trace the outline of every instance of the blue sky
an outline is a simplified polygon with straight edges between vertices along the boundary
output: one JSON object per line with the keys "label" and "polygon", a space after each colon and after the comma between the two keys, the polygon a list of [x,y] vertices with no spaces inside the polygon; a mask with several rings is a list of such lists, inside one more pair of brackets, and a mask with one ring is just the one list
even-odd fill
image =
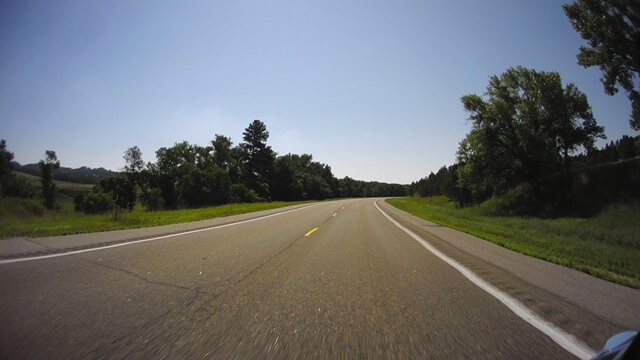
{"label": "blue sky", "polygon": [[217,133],[231,137],[235,144],[242,142],[242,130],[254,119],[264,120],[271,135],[268,142],[277,153],[311,153],[317,161],[329,164],[336,176],[407,184],[454,162],[458,143],[471,128],[459,98],[465,94],[484,92],[490,76],[517,65],[560,73],[564,82],[574,82],[588,97],[595,116],[611,141],[625,134],[638,135],[628,127],[629,103],[623,93],[611,97],[604,94],[598,68],[585,69],[577,65],[575,55],[584,42],[572,28],[557,1],[319,1],[0,1],[0,135],[21,164],[42,160],[45,150],[55,150],[63,166],[105,167],[116,170],[124,165],[123,152],[134,144],[141,148],[145,161],[155,161],[155,150],[182,140],[205,146]]}

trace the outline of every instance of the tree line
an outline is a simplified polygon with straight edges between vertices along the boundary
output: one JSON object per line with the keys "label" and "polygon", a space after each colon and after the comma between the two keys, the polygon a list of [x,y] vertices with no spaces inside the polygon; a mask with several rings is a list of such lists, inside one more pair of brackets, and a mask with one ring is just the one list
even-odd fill
{"label": "tree line", "polygon": [[[91,214],[96,214],[114,211],[117,219],[118,211],[132,211],[139,203],[148,211],[165,209],[194,208],[232,203],[246,203],[272,201],[290,201],[321,200],[345,197],[375,197],[406,196],[408,185],[360,181],[347,177],[339,179],[334,176],[330,166],[313,160],[312,154],[288,154],[279,156],[268,144],[269,133],[263,121],[255,120],[243,131],[243,142],[235,146],[229,137],[217,134],[206,146],[191,144],[186,141],[176,143],[170,147],[162,147],[155,152],[156,162],[143,162],[141,149],[135,145],[124,152],[125,167],[117,175],[104,177],[95,185],[90,193],[78,194],[74,199],[75,210]],[[6,148],[6,141],[2,139],[0,155],[0,196],[35,197],[35,192],[26,180],[13,174],[13,153]],[[55,152],[47,150],[44,159],[39,162],[37,175],[41,175],[43,204],[49,209],[56,208],[56,186],[53,180],[55,171],[61,167]]]}
{"label": "tree line", "polygon": [[[563,85],[559,73],[516,67],[507,69],[503,74],[491,76],[484,95],[471,94],[463,96],[461,100],[472,126],[471,130],[459,144],[454,165],[441,168],[438,172],[411,184],[408,192],[422,196],[446,195],[462,206],[481,203],[489,199],[497,199],[499,210],[504,214],[555,216],[563,214],[590,215],[613,201],[640,200],[640,160],[614,164],[619,160],[636,158],[640,153],[640,139],[626,136],[600,150],[594,147],[596,139],[605,139],[604,128],[596,122],[586,96],[573,83]],[[631,1],[580,0],[562,6],[572,25],[590,45],[581,47],[577,63],[585,67],[597,66],[602,70],[605,93],[614,95],[619,87],[625,90],[632,106],[629,123],[632,129],[640,130],[640,44],[640,3]]]}
{"label": "tree line", "polygon": [[[571,162],[574,168],[573,170],[574,176],[589,169],[596,168],[607,165],[616,165],[621,166],[620,162],[625,161],[630,161],[634,162],[640,160],[640,135],[633,137],[624,134],[621,139],[610,142],[600,149],[594,148],[584,153],[577,154],[571,157]],[[413,182],[409,185],[408,193],[414,196],[427,197],[443,195],[455,200],[463,205],[473,203],[468,190],[458,185],[458,172],[459,162],[449,167],[445,166],[441,167],[436,173],[432,172],[427,176],[417,181]]]}
{"label": "tree line", "polygon": [[162,147],[156,151],[156,163],[144,163],[140,149],[136,146],[129,148],[124,155],[125,165],[121,176],[105,178],[97,184],[91,194],[80,195],[75,199],[76,209],[88,213],[100,213],[113,209],[132,210],[138,200],[148,210],[191,208],[242,202],[321,200],[342,197],[405,196],[407,187],[403,185],[358,181],[350,178],[338,179],[334,176],[329,165],[314,161],[312,155],[287,154],[280,156],[268,145],[269,132],[261,120],[253,120],[243,133],[243,141],[235,147],[230,138],[219,134],[206,146],[191,144],[185,141],[176,143],[171,147]]}

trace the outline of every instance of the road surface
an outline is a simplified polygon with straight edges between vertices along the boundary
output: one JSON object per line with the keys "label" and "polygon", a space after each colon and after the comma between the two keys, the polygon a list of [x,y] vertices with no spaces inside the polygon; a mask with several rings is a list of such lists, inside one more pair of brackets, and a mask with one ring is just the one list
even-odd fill
{"label": "road surface", "polygon": [[[229,358],[335,357],[430,358],[523,358],[570,359],[590,354],[615,332],[640,327],[640,292],[599,280],[584,274],[512,252],[487,242],[419,219],[374,198],[319,203],[194,223],[135,230],[50,238],[0,240],[0,358]],[[444,256],[499,293],[494,295],[443,259]],[[562,344],[566,339],[575,340],[573,345]]]}

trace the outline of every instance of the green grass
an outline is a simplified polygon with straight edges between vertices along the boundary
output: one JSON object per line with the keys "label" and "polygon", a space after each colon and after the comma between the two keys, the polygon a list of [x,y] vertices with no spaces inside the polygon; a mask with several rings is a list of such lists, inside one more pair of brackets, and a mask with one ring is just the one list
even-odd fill
{"label": "green grass", "polygon": [[613,205],[597,216],[589,219],[577,218],[543,219],[515,217],[498,217],[486,216],[490,209],[491,204],[459,209],[445,197],[433,197],[431,198],[409,198],[387,199],[389,204],[427,220],[474,235],[515,251],[579,270],[606,280],[635,288],[640,288],[640,204],[628,205]]}
{"label": "green grass", "polygon": [[118,219],[114,220],[114,214],[96,215],[87,215],[73,211],[73,204],[63,204],[59,212],[44,210],[39,200],[32,199],[5,198],[0,200],[0,239],[12,237],[39,237],[138,228],[174,224],[215,218],[283,207],[308,202],[280,202],[241,204],[231,204],[220,206],[197,209],[190,209],[150,212],[138,208],[131,212],[119,212]]}
{"label": "green grass", "polygon": [[[69,193],[86,192],[91,191],[94,185],[88,184],[73,183],[56,180],[54,178],[54,183],[55,183],[59,192]],[[42,191],[41,177],[31,175],[26,173],[18,172],[14,172],[16,176],[24,178],[33,186],[37,194]]]}
{"label": "green grass", "polygon": [[[57,203],[63,208],[69,208],[73,209],[73,198],[80,193],[87,193],[92,191],[94,185],[88,184],[73,183],[56,180],[54,178],[54,182],[56,185],[58,194]],[[42,191],[42,186],[41,179],[42,178],[25,173],[19,172],[14,172],[16,176],[26,179],[30,183],[34,190],[37,198],[41,199]]]}
{"label": "green grass", "polygon": [[94,185],[71,183],[54,180],[57,186],[58,194],[56,201],[59,206],[58,211],[48,211],[42,205],[42,200],[41,196],[42,188],[40,177],[34,176],[16,171],[17,176],[25,178],[33,187],[37,196],[33,199],[6,198],[0,199],[0,239],[23,236],[30,237],[40,237],[139,228],[189,222],[266,210],[311,202],[280,202],[241,204],[231,204],[220,206],[196,209],[189,209],[148,212],[138,206],[133,212],[119,211],[116,221],[113,213],[101,215],[88,215],[74,211],[73,199],[76,194],[91,192]]}

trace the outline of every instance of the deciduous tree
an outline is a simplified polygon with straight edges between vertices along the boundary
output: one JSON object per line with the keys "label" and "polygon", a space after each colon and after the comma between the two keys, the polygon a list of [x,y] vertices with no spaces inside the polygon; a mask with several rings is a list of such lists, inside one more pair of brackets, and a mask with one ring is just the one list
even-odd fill
{"label": "deciduous tree", "polygon": [[503,75],[491,77],[484,97],[473,94],[462,97],[463,106],[469,113],[469,119],[472,123],[472,130],[461,143],[458,153],[458,167],[459,185],[467,187],[479,202],[488,196],[503,193],[519,184],[528,183],[536,194],[540,196],[550,176],[569,170],[569,157],[577,151],[593,148],[595,138],[603,136],[604,129],[594,119],[586,97],[572,84],[563,87],[559,74],[555,72],[540,72],[520,67],[508,69]]}
{"label": "deciduous tree", "polygon": [[10,188],[14,180],[14,176],[12,172],[13,168],[11,162],[14,158],[14,154],[7,149],[6,142],[3,138],[0,142],[0,197],[6,195],[10,192]]}
{"label": "deciduous tree", "polygon": [[231,161],[231,150],[232,142],[230,138],[222,135],[216,134],[215,139],[211,141],[214,151],[213,156],[213,160],[214,164],[223,169],[228,171]]}
{"label": "deciduous tree", "polygon": [[53,209],[55,206],[56,190],[56,186],[54,182],[54,171],[60,167],[60,163],[57,158],[55,151],[47,150],[46,153],[46,157],[44,160],[40,160],[39,165],[41,170],[42,180],[43,202],[47,209]]}
{"label": "deciduous tree", "polygon": [[603,73],[602,80],[606,94],[612,95],[618,92],[617,86],[622,87],[626,92],[632,106],[630,126],[636,130],[640,130],[640,2],[636,0],[578,0],[574,3],[563,5],[564,12],[569,19],[574,29],[588,42],[589,46],[581,46],[577,57],[578,63],[586,68],[597,65]]}

